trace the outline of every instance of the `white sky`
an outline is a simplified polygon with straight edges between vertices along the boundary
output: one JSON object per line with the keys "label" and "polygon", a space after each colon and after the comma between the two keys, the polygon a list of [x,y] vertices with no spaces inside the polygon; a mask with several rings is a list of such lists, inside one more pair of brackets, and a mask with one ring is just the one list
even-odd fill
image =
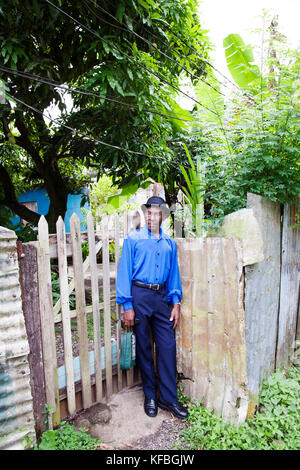
{"label": "white sky", "polygon": [[[246,44],[251,44],[254,48],[255,62],[259,65],[260,61],[260,48],[261,34],[254,31],[262,28],[263,22],[262,18],[263,10],[270,12],[271,18],[275,15],[278,15],[278,27],[280,32],[287,37],[289,43],[292,48],[296,48],[300,47],[300,0],[199,0],[199,17],[203,28],[208,30],[207,34],[215,49],[210,52],[210,61],[220,72],[231,80],[232,78],[226,64],[223,44],[223,40],[228,34],[235,33],[240,35]],[[182,95],[178,95],[178,102],[183,108],[192,109],[195,103]],[[182,89],[190,95],[194,95],[193,88],[187,86]],[[228,83],[222,76],[214,72],[216,76],[221,82]],[[224,88],[222,92],[226,93],[230,88]]]}
{"label": "white sky", "polygon": [[240,34],[246,44],[254,45],[258,44],[259,34],[253,34],[254,30],[262,27],[262,19],[260,18],[264,9],[279,15],[279,31],[287,37],[292,47],[297,48],[300,44],[300,0],[203,0],[199,2],[199,15],[202,25],[205,29],[209,30],[208,35],[211,41],[215,46],[215,51],[211,53],[211,58],[217,68],[230,77],[229,73],[227,70],[223,48],[223,40],[228,34],[233,33]]}

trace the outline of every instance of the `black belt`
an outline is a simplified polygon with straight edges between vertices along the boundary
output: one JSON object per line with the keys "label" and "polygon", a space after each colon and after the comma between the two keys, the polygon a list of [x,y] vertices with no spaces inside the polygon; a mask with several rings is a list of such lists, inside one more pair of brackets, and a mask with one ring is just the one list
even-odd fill
{"label": "black belt", "polygon": [[137,286],[146,288],[157,291],[161,290],[165,287],[165,283],[161,284],[151,284],[142,282],[137,280],[133,280],[132,283]]}

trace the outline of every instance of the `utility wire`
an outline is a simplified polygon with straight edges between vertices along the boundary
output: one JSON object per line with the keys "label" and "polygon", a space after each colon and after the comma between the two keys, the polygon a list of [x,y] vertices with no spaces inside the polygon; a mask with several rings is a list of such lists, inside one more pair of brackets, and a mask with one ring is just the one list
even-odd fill
{"label": "utility wire", "polygon": [[[177,50],[165,42],[158,36],[143,25],[143,29],[154,38],[159,40],[162,44],[173,51],[182,59],[184,59],[189,62],[192,66],[197,67],[197,65],[189,59],[189,58],[182,54]],[[238,88],[236,84],[232,82],[229,78],[224,75],[213,65],[206,58],[202,56],[194,49],[185,42],[179,38],[173,30],[170,30],[172,34],[173,34],[179,39],[188,47],[193,51],[197,54],[196,55],[209,65],[212,68],[230,83],[234,86]],[[226,88],[230,88],[226,85],[226,83],[221,82],[218,78],[211,75],[218,83],[226,87]],[[132,17],[132,21],[137,24],[139,24],[138,21],[133,18]]]}
{"label": "utility wire", "polygon": [[[199,58],[205,62],[214,70],[234,87],[238,90],[241,91],[238,85],[231,80],[214,66],[209,60],[199,54],[200,53],[191,46],[184,40],[179,36],[168,26],[165,27],[178,39],[185,45],[191,49]],[[192,62],[185,56],[162,40],[162,39],[143,25],[144,30],[153,37],[158,40],[164,45],[168,48],[175,52],[180,57],[188,61],[192,65],[197,66]],[[219,84],[229,88],[226,83],[222,82],[216,77],[213,75],[211,75]],[[251,99],[251,96],[248,95],[247,92],[243,91],[243,95]],[[132,21],[137,24],[139,23],[132,17]],[[209,85],[211,85],[207,82],[203,82]],[[212,87],[217,91],[214,87]],[[87,0],[92,1],[93,0]]]}
{"label": "utility wire", "polygon": [[168,26],[166,26],[167,29],[185,45],[191,49],[195,54],[205,62],[213,69],[218,73],[225,79],[235,87],[240,90],[240,89],[237,84],[236,84],[233,82],[221,72],[212,64],[205,58],[199,54],[200,53],[193,48],[193,47],[186,43],[186,41],[184,40],[179,36]]}
{"label": "utility wire", "polygon": [[194,169],[190,166],[185,165],[180,162],[167,160],[166,158],[158,156],[155,157],[142,152],[132,150],[105,142],[96,138],[90,136],[90,135],[82,133],[79,131],[67,125],[62,123],[55,119],[49,117],[48,115],[34,107],[19,99],[10,95],[9,93],[5,92],[5,95],[9,97],[13,101],[15,101],[24,106],[41,115],[50,121],[69,130],[75,135],[77,134],[78,136],[83,138],[105,146],[133,154],[152,159],[157,160],[161,160],[170,165],[178,169],[179,164],[185,168],[190,170]]}
{"label": "utility wire", "polygon": [[81,23],[73,17],[57,6],[48,0],[43,0],[47,3],[56,9],[69,18],[82,28],[92,34],[99,39],[109,46],[117,50],[119,53],[138,65],[150,73],[155,76],[161,81],[166,84],[170,86],[178,92],[182,94],[195,102],[213,114],[218,115],[214,111],[210,109],[197,100],[181,90],[177,87],[166,80],[155,72],[149,69],[143,64],[137,60],[131,57],[126,53],[110,42],[106,40],[100,35],[93,30],[86,26]]}
{"label": "utility wire", "polygon": [[145,42],[162,55],[184,70],[188,75],[195,79],[200,80],[213,89],[218,93],[224,96],[224,94],[218,90],[209,83],[204,80],[203,78],[198,76],[192,72],[190,72],[187,68],[171,57],[161,50],[155,45],[150,41],[134,31],[124,26],[122,22],[121,22],[114,16],[105,10],[104,8],[93,2],[93,0],[88,0],[95,8],[102,12],[106,14],[119,23],[122,27],[116,25],[109,22],[101,17],[97,16],[101,21],[113,27],[129,33],[133,34],[137,37]]}
{"label": "utility wire", "polygon": [[[196,68],[198,66],[187,57],[182,54],[177,50],[168,44],[164,42],[161,38],[151,31],[149,30],[143,24],[143,29],[149,34],[160,41],[166,47],[174,52],[182,59],[186,60],[191,65]],[[149,41],[142,36],[141,36],[134,31],[127,28],[117,26],[110,23],[98,16],[98,18],[110,25],[122,30],[131,32],[143,40],[148,43],[153,47],[156,47]],[[101,7],[92,0],[87,0],[96,8],[108,15],[120,24],[124,26],[122,22],[121,22],[114,16],[108,12],[102,7]],[[184,68],[188,73],[196,78],[201,80],[209,86],[213,87],[218,93],[223,94],[219,90],[215,89],[211,84],[208,83],[203,79],[188,71]],[[205,58],[198,53],[198,56],[210,66],[213,67]],[[174,61],[175,60],[171,58],[162,51],[156,48],[160,53],[164,55],[168,58]],[[138,21],[133,18],[131,18],[133,22],[139,25]],[[176,61],[175,61],[179,66],[183,68],[183,66]],[[175,33],[172,31],[173,35]],[[220,82],[216,79],[220,83]]]}
{"label": "utility wire", "polygon": [[[32,80],[45,84],[49,86],[56,87],[68,92],[74,92],[79,94],[91,96],[106,100],[112,102],[135,109],[139,109],[136,105],[124,102],[116,99],[91,92],[77,88],[63,85],[58,82],[32,74],[23,71],[15,70],[0,65],[0,70],[6,73],[18,76],[25,79]],[[150,113],[157,114],[161,116],[186,122],[197,122],[193,119],[185,119],[175,117],[180,115],[187,116],[181,113],[174,113],[174,115],[170,115],[154,110],[150,108],[143,108],[142,111]]]}

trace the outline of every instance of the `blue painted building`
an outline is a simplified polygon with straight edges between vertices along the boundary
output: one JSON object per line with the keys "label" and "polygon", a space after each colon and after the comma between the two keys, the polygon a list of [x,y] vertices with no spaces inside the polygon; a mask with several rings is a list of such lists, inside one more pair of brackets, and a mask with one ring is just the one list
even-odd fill
{"label": "blue painted building", "polygon": [[[18,198],[19,203],[23,203],[30,209],[36,212],[41,215],[47,215],[50,205],[50,201],[45,188],[43,187],[38,187],[38,188],[28,191],[22,194]],[[65,226],[66,232],[70,232],[70,218],[74,212],[77,214],[79,218],[82,224],[86,218],[86,216],[82,210],[82,209],[89,210],[89,204],[87,203],[82,207],[80,207],[82,196],[80,193],[75,195],[69,195],[67,202],[67,211],[65,215]],[[21,220],[19,216],[14,216],[10,221],[15,225],[19,224]],[[86,230],[86,228],[81,224],[81,230]],[[83,192],[87,193],[87,189]]]}

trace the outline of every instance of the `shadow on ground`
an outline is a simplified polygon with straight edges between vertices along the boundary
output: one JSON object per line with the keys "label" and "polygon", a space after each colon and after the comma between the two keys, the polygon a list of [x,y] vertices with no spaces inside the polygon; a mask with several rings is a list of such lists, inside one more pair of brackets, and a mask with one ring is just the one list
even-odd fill
{"label": "shadow on ground", "polygon": [[103,445],[103,449],[168,449],[178,438],[178,434],[184,425],[177,419],[172,417],[170,413],[164,410],[158,409],[158,413],[155,418],[151,418],[146,415],[143,408],[144,402],[144,395],[141,386],[133,386],[135,387],[125,389],[111,397],[107,403],[99,403],[80,413],[75,417],[72,423],[76,429],[83,428],[93,437],[102,440]]}

